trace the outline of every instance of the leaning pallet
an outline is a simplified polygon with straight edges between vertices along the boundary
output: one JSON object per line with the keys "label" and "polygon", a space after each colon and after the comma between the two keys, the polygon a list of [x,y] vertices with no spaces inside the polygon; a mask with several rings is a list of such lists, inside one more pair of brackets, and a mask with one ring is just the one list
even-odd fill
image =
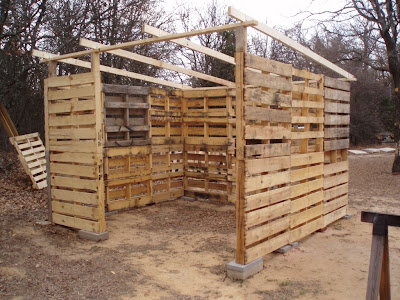
{"label": "leaning pallet", "polygon": [[18,153],[18,157],[22,164],[27,174],[30,178],[33,184],[33,188],[38,189],[42,189],[47,187],[47,176],[46,169],[45,148],[41,139],[40,138],[39,133],[35,133],[29,134],[12,137],[10,137],[10,142],[15,148]]}

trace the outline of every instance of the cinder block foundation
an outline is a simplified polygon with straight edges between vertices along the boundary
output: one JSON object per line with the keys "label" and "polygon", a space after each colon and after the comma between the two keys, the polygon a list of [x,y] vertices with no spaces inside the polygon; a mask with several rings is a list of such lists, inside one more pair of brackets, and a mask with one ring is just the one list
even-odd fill
{"label": "cinder block foundation", "polygon": [[254,275],[263,270],[263,259],[262,257],[253,261],[248,264],[244,265],[239,264],[234,261],[229,262],[227,265],[227,274],[229,278],[234,279],[243,280],[249,278],[249,277]]}
{"label": "cinder block foundation", "polygon": [[91,240],[94,241],[98,241],[107,240],[109,237],[109,232],[97,233],[84,230],[79,230],[79,237],[85,239]]}
{"label": "cinder block foundation", "polygon": [[297,247],[299,243],[298,242],[295,242],[291,243],[280,248],[274,251],[276,253],[286,253],[292,249]]}

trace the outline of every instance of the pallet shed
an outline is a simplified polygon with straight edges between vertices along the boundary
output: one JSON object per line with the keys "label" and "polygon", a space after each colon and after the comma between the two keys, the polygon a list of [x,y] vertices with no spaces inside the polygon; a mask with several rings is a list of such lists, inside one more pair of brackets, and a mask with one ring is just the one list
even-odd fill
{"label": "pallet shed", "polygon": [[[231,8],[229,12],[239,23],[178,34],[171,34],[153,30],[154,38],[109,46],[82,40],[81,43],[94,49],[59,56],[37,51],[32,52],[49,64],[49,78],[45,80],[45,112],[46,150],[48,154],[49,194],[52,222],[95,233],[106,233],[105,212],[146,205],[185,196],[232,202],[236,205],[236,263],[245,265],[285,245],[298,240],[324,227],[347,214],[348,200],[348,172],[347,149],[349,145],[350,81],[355,79],[352,75],[270,28]],[[188,70],[184,71],[189,75],[220,83],[222,87],[194,88],[100,65],[100,51],[135,59],[143,59],[150,63],[158,63],[146,58],[135,56],[122,49],[160,41],[169,41],[179,43],[235,65],[235,83]],[[274,61],[247,53],[246,29],[249,25],[269,35],[338,73],[347,80],[337,79],[294,68],[289,64]],[[236,51],[234,59],[206,48],[184,43],[182,38],[200,34],[236,29]],[[145,80],[169,87],[163,88],[109,85],[101,82],[101,71]],[[91,72],[64,76],[55,76],[57,61],[90,68]],[[91,62],[84,62],[75,58],[91,54]],[[158,62],[161,67],[178,68],[164,63]]]}

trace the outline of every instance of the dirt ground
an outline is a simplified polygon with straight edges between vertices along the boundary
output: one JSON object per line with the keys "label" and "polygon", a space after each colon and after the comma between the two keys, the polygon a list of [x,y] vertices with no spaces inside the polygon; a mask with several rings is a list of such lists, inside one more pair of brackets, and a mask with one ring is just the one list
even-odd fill
{"label": "dirt ground", "polygon": [[[372,225],[360,222],[360,210],[371,210],[400,214],[400,176],[392,176],[390,172],[393,154],[370,154],[363,156],[350,156],[350,213],[354,216],[349,220],[339,220],[322,233],[316,233],[300,241],[299,247],[284,254],[271,254],[264,257],[264,270],[246,281],[234,281],[226,277],[226,263],[233,260],[235,248],[235,227],[234,206],[208,202],[177,200],[111,215],[106,219],[111,238],[104,242],[95,242],[79,239],[76,231],[58,226],[41,226],[34,222],[46,219],[46,192],[33,190],[18,161],[11,166],[8,175],[0,171],[0,299],[195,299],[365,299],[371,240]],[[400,299],[400,228],[390,228],[390,251],[392,299]]]}

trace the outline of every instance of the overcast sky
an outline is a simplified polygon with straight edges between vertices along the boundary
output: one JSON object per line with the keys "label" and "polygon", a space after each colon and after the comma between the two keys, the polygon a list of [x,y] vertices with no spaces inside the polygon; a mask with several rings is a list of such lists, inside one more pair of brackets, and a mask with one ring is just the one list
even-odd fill
{"label": "overcast sky", "polygon": [[[216,0],[219,2],[228,6],[232,6],[250,16],[273,27],[290,27],[295,23],[303,19],[305,15],[298,16],[294,16],[302,11],[310,10],[313,11],[334,10],[342,7],[345,0]],[[210,0],[165,0],[167,6],[172,7],[178,3],[190,3],[195,6],[201,6],[212,1]]]}

